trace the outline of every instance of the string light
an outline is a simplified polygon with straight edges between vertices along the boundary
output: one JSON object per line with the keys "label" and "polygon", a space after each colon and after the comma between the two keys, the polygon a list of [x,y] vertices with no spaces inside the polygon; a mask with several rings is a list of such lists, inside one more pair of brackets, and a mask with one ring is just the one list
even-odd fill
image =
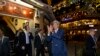
{"label": "string light", "polygon": [[29,12],[29,14],[32,14],[34,12]]}
{"label": "string light", "polygon": [[18,7],[14,6],[14,10],[18,9],[16,8]]}
{"label": "string light", "polygon": [[11,10],[12,12],[13,8],[12,6],[11,6],[9,6],[9,10]]}
{"label": "string light", "polygon": [[24,9],[22,13],[25,15],[27,14],[27,11],[25,10]]}

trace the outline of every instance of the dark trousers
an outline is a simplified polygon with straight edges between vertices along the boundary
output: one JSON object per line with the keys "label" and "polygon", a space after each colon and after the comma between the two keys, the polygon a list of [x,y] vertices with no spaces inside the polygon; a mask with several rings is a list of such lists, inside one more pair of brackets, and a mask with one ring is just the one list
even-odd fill
{"label": "dark trousers", "polygon": [[37,48],[36,51],[36,56],[40,56],[41,53],[41,56],[45,56],[44,50],[45,51],[44,47],[42,46],[41,48]]}
{"label": "dark trousers", "polygon": [[26,56],[25,50],[20,50],[19,52],[19,56]]}
{"label": "dark trousers", "polygon": [[18,46],[14,49],[16,54],[14,55],[16,56],[20,56],[20,47]]}
{"label": "dark trousers", "polygon": [[86,50],[86,55],[84,56],[96,56],[96,51],[94,50]]}
{"label": "dark trousers", "polygon": [[52,56],[51,49],[51,47],[48,47],[48,52],[49,56]]}
{"label": "dark trousers", "polygon": [[22,47],[20,47],[19,54],[19,56],[26,56],[27,53],[28,56],[32,56],[32,48],[31,44],[26,44],[25,46],[25,50],[22,50]]}
{"label": "dark trousers", "polygon": [[28,44],[27,43],[25,51],[27,55],[28,53],[28,56],[32,56],[32,48],[31,44]]}

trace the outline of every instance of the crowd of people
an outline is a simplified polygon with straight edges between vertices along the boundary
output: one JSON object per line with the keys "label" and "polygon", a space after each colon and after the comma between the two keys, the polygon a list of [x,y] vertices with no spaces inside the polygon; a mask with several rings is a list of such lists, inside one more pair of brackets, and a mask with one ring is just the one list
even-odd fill
{"label": "crowd of people", "polygon": [[[32,40],[34,40],[34,51],[36,52],[35,55],[38,56],[46,56],[45,53],[48,52],[49,56],[68,56],[68,51],[67,46],[64,39],[64,30],[59,28],[60,24],[60,22],[56,20],[54,20],[51,24],[47,25],[47,32],[45,33],[44,29],[38,29],[37,34],[35,34],[34,38],[31,32],[29,27],[29,23],[28,22],[24,24],[26,25],[23,26],[23,29],[19,29],[16,33],[16,38],[14,42],[15,46],[16,56],[24,56],[29,55],[27,56],[32,56]],[[95,34],[96,30],[95,29],[91,29],[90,28],[89,33],[86,40],[86,51],[85,56],[96,56],[96,51],[97,45],[96,46],[97,39],[96,41]],[[9,38],[5,36],[4,37],[3,31],[0,27],[0,56],[7,56],[11,55],[9,53],[10,47]]]}

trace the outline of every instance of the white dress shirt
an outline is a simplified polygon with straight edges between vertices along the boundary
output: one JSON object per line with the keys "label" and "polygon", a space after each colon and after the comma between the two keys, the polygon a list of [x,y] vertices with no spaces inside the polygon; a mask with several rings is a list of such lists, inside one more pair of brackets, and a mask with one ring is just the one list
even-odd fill
{"label": "white dress shirt", "polygon": [[53,32],[57,33],[58,29],[57,29]]}
{"label": "white dress shirt", "polygon": [[0,40],[1,41],[3,42],[0,43],[3,43],[4,37],[3,35]]}
{"label": "white dress shirt", "polygon": [[93,40],[95,43],[96,45],[96,37],[91,35]]}
{"label": "white dress shirt", "polygon": [[37,34],[39,35],[42,45],[44,40],[44,39],[42,35],[39,33]]}
{"label": "white dress shirt", "polygon": [[42,37],[40,33],[38,33],[39,36],[42,41]]}
{"label": "white dress shirt", "polygon": [[26,44],[29,44],[29,34],[25,29],[24,31],[26,38]]}
{"label": "white dress shirt", "polygon": [[95,44],[96,45],[92,47],[95,48],[97,48],[97,44],[96,41],[97,43],[97,38],[96,37],[91,35],[92,38]]}

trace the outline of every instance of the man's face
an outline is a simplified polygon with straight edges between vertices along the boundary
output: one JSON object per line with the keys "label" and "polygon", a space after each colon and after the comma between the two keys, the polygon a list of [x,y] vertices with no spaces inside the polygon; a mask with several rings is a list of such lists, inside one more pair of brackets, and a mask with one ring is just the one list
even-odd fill
{"label": "man's face", "polygon": [[44,32],[44,30],[42,30],[38,33],[43,34]]}
{"label": "man's face", "polygon": [[59,28],[59,24],[55,23],[53,23],[53,26],[54,30],[58,28]]}
{"label": "man's face", "polygon": [[4,36],[3,35],[3,33],[1,29],[0,30],[0,37]]}
{"label": "man's face", "polygon": [[25,26],[25,30],[28,31],[29,29],[29,27],[27,26]]}
{"label": "man's face", "polygon": [[94,36],[96,33],[94,30],[91,30],[90,33]]}
{"label": "man's face", "polygon": [[20,29],[19,28],[19,32],[22,32],[24,30]]}

